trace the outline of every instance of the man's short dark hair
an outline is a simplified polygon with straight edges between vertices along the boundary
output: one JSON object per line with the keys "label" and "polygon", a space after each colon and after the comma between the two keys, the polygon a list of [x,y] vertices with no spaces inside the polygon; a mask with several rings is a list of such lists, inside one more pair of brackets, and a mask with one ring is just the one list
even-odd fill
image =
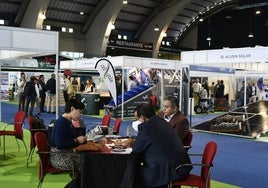
{"label": "man's short dark hair", "polygon": [[137,116],[138,118],[142,115],[147,118],[149,118],[153,116],[154,114],[155,116],[155,111],[153,106],[149,104],[143,103],[139,105],[135,108],[136,113],[137,111]]}
{"label": "man's short dark hair", "polygon": [[179,101],[177,97],[170,95],[168,96],[166,96],[164,100],[168,100],[170,102],[171,106],[172,107],[177,106],[175,107],[179,108]]}
{"label": "man's short dark hair", "polygon": [[76,99],[72,99],[66,104],[64,112],[67,113],[71,112],[71,107],[75,107],[73,108],[78,109],[83,110],[85,107],[85,105],[80,101]]}

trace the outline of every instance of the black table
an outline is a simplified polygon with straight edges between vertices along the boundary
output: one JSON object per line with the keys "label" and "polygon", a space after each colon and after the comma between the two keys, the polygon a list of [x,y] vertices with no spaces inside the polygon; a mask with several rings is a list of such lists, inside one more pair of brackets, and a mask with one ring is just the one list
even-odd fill
{"label": "black table", "polygon": [[103,188],[107,187],[112,188],[120,188],[121,181],[123,180],[124,174],[126,167],[127,161],[130,155],[131,154],[116,154],[97,152],[82,152],[81,155],[81,188]]}

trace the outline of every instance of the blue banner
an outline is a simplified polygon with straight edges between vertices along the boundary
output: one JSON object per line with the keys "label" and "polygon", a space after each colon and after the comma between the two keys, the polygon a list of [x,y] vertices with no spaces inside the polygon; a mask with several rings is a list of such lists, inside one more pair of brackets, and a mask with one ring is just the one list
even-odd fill
{"label": "blue banner", "polygon": [[194,71],[207,72],[220,73],[231,74],[235,74],[235,69],[231,68],[225,68],[217,67],[203,66],[193,65],[189,65],[190,71]]}

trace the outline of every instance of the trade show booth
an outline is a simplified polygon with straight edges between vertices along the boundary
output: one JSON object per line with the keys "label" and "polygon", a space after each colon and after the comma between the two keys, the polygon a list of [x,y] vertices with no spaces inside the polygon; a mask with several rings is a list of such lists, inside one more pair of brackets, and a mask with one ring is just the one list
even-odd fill
{"label": "trade show booth", "polygon": [[[224,73],[227,82],[229,86],[228,97],[229,102],[237,99],[237,92],[241,91],[243,100],[240,105],[232,109],[230,107],[227,112],[221,116],[195,126],[194,128],[199,130],[216,132],[222,134],[227,134],[244,137],[255,138],[260,134],[267,130],[267,119],[268,119],[266,111],[268,103],[266,100],[267,85],[268,55],[268,47],[256,47],[254,48],[236,48],[234,49],[228,48],[220,50],[195,51],[189,52],[182,52],[182,69],[186,66],[189,70],[189,75],[196,77],[207,77],[210,82],[212,77],[214,80],[224,78],[221,76],[226,69],[228,71]],[[256,83],[258,89],[257,96],[257,100],[248,102],[246,99],[248,93],[247,89],[252,83]],[[243,83],[245,87],[241,87]]]}
{"label": "trade show booth", "polygon": [[[60,61],[60,70],[69,69],[74,71],[78,70],[89,71],[96,70],[97,62],[103,61],[105,64],[99,65],[105,70],[112,66],[114,70],[114,75],[109,75],[109,85],[105,81],[107,75],[100,76],[98,83],[96,83],[96,89],[95,93],[101,96],[103,92],[107,93],[107,90],[111,95],[111,99],[108,104],[105,104],[106,109],[105,113],[110,113],[115,117],[132,117],[136,106],[141,103],[152,103],[159,106],[165,95],[174,95],[179,97],[181,88],[181,76],[180,63],[179,61],[159,59],[124,56],[117,56],[115,57],[95,58],[70,61]],[[127,91],[126,86],[128,82],[129,75],[133,75],[138,83],[136,90]],[[121,87],[120,92],[114,95],[109,86],[115,84],[116,80],[115,80],[118,76],[120,77]],[[109,66],[105,63],[110,62]],[[89,105],[88,108],[92,108]],[[155,101],[153,101],[155,96]]]}
{"label": "trade show booth", "polygon": [[259,72],[263,72],[263,70],[268,70],[268,65],[264,62],[268,62],[268,47],[256,47],[254,48],[228,48],[217,50],[212,50],[192,51],[182,52],[181,57],[182,69],[186,66],[189,70],[189,75],[195,77],[207,77],[209,82],[220,80],[224,80],[226,84],[228,83],[225,88],[225,94],[228,94],[228,103],[230,104],[232,100],[236,100],[236,94],[237,90],[240,85],[237,82],[237,77],[239,76],[234,73],[238,70],[242,70],[245,74],[243,76],[245,81],[245,85],[247,85],[247,78],[252,77],[252,75],[246,73],[252,71]]}
{"label": "trade show booth", "polygon": [[[46,31],[33,29],[19,28],[14,27],[0,26],[0,36],[1,34],[0,43],[0,64],[1,78],[0,91],[1,89],[0,98],[1,98],[0,105],[1,110],[1,102],[3,98],[7,93],[10,84],[9,81],[9,75],[6,74],[6,72],[2,72],[2,67],[5,67],[6,70],[13,71],[18,70],[22,71],[28,69],[36,70],[40,71],[37,65],[35,60],[31,59],[27,59],[24,57],[34,56],[42,54],[56,54],[56,62],[58,62],[57,58],[58,56],[58,32]],[[2,119],[2,110],[0,116],[0,122]],[[57,73],[57,64],[55,70]],[[56,116],[58,116],[58,112],[57,110]],[[57,107],[58,105],[58,98],[57,100]]]}

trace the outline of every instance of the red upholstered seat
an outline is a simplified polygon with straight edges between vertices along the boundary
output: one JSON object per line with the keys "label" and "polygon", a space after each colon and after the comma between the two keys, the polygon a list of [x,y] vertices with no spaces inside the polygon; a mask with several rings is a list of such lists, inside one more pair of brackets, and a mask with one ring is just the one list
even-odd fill
{"label": "red upholstered seat", "polygon": [[119,134],[119,132],[121,125],[122,119],[121,118],[117,118],[115,121],[113,132],[113,134]]}
{"label": "red upholstered seat", "polygon": [[50,162],[50,151],[48,139],[46,134],[42,132],[36,132],[34,135],[35,143],[38,150],[39,160],[39,170],[38,168],[39,174],[39,179],[38,188],[39,188],[42,186],[43,180],[46,174],[51,173],[55,173],[68,172],[68,171],[53,167]]}
{"label": "red upholstered seat", "polygon": [[4,130],[0,130],[0,136],[3,136],[3,149],[4,159],[5,157],[5,136],[14,136],[18,146],[19,151],[20,149],[19,144],[17,140],[19,139],[20,140],[23,142],[26,152],[27,155],[27,148],[23,138],[23,129],[25,117],[26,115],[24,111],[18,111],[15,115],[13,124],[11,125],[14,125],[14,129],[12,130],[6,130],[6,126]]}
{"label": "red upholstered seat", "polygon": [[171,182],[171,186],[191,186],[203,188],[210,188],[210,172],[211,168],[213,165],[214,156],[215,156],[217,148],[217,144],[214,142],[211,142],[207,143],[202,156],[202,163],[198,164],[185,164],[180,166],[188,165],[197,166],[201,166],[201,174],[199,175],[190,174],[185,180]]}

